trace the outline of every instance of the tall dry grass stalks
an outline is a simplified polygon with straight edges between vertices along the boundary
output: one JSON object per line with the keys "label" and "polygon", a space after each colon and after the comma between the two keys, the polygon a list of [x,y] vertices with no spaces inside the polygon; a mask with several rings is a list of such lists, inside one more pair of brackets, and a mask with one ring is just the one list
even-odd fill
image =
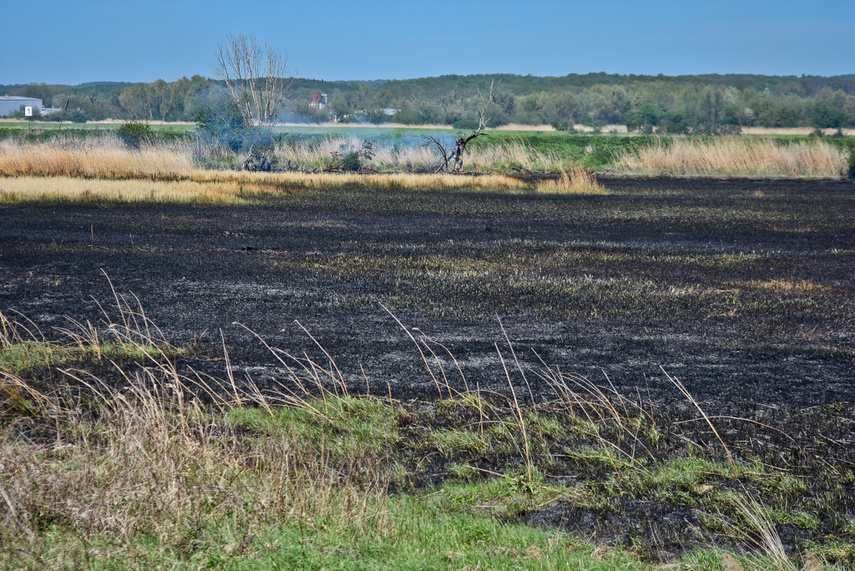
{"label": "tall dry grass stalks", "polygon": [[552,180],[546,180],[538,182],[537,187],[537,192],[545,194],[605,194],[605,187],[597,181],[596,175],[580,167],[575,167],[567,171],[562,169],[559,179]]}
{"label": "tall dry grass stalks", "polygon": [[[487,147],[469,147],[464,154],[465,170],[482,172],[517,168],[556,172],[569,165],[569,161],[552,152],[541,152],[520,141],[509,141]],[[309,171],[325,170],[330,165],[330,158],[336,153],[344,156],[357,152],[362,148],[364,140],[358,137],[348,137],[336,138],[330,137],[317,142],[300,142],[284,145],[275,152],[280,164],[288,164],[294,169]],[[440,165],[439,155],[430,146],[422,145],[416,140],[406,144],[391,146],[374,146],[372,159],[364,161],[364,166],[379,172],[423,172],[436,170]],[[449,151],[453,146],[453,138],[448,138],[444,144]]]}
{"label": "tall dry grass stalks", "polygon": [[[322,171],[330,168],[333,155],[345,156],[362,150],[365,140],[358,137],[328,137],[320,141],[287,143],[276,150],[276,156],[280,164],[288,165],[293,169],[305,171]],[[374,146],[372,159],[363,160],[363,166],[379,172],[398,171],[415,172],[433,171],[438,159],[431,150],[415,143],[396,146]]]}
{"label": "tall dry grass stalks", "polygon": [[616,170],[631,174],[655,175],[666,174],[678,175],[836,177],[845,174],[847,167],[847,157],[843,152],[823,141],[807,142],[803,141],[781,144],[765,139],[718,138],[712,140],[690,139],[674,139],[666,143],[660,141],[656,145],[623,151],[615,163]]}
{"label": "tall dry grass stalks", "polygon": [[0,143],[0,176],[58,176],[125,179],[132,178],[165,178],[181,176],[195,169],[190,145],[169,145],[147,146],[137,150],[126,149],[118,140],[107,140],[94,143],[79,141],[73,146],[45,144],[23,144],[7,141]]}
{"label": "tall dry grass stalks", "polygon": [[[91,376],[67,370],[61,371],[77,389],[41,390],[12,373],[0,370],[0,566],[32,561],[32,568],[80,568],[90,558],[140,557],[168,568],[194,552],[198,543],[227,544],[225,552],[254,557],[255,538],[265,534],[271,526],[329,526],[348,533],[384,535],[392,528],[387,497],[392,467],[370,450],[349,454],[336,453],[328,442],[305,438],[288,430],[287,420],[278,427],[274,409],[252,384],[246,389],[224,386],[218,380],[179,374],[161,334],[134,302],[114,292],[120,316],[113,320],[105,314],[107,330],[121,342],[142,347],[160,347],[131,367],[115,367],[122,381],[112,385]],[[258,407],[272,419],[271,429],[249,430],[233,420],[232,415],[246,411],[247,403]],[[23,325],[2,320],[3,339],[14,344],[24,336],[39,337],[35,332],[15,334]],[[292,399],[285,402],[312,414],[307,400]],[[74,342],[98,342],[95,337],[72,335]],[[98,554],[98,544],[110,544],[109,555]]]}
{"label": "tall dry grass stalks", "polygon": [[129,180],[108,180],[62,177],[28,177],[10,178],[0,181],[0,203],[17,203],[37,201],[74,202],[107,201],[126,203],[151,202],[229,204],[238,204],[256,193],[249,192],[239,184],[234,182],[166,181],[133,179]]}
{"label": "tall dry grass stalks", "polygon": [[488,170],[494,168],[510,169],[517,168],[533,171],[542,171],[557,172],[574,166],[572,162],[552,151],[542,152],[534,149],[529,145],[519,141],[507,141],[500,144],[487,147],[474,147],[467,150],[465,157],[465,163],[471,170]]}
{"label": "tall dry grass stalks", "polygon": [[486,175],[474,177],[465,177],[443,174],[349,174],[288,172],[284,173],[256,173],[241,171],[188,171],[178,180],[73,178],[69,176],[25,176],[0,179],[0,203],[15,203],[46,200],[83,202],[90,201],[113,201],[125,203],[144,202],[161,202],[235,204],[253,201],[265,195],[313,189],[342,189],[362,187],[419,190],[431,189],[500,191],[523,192],[531,187],[524,182],[504,175]]}

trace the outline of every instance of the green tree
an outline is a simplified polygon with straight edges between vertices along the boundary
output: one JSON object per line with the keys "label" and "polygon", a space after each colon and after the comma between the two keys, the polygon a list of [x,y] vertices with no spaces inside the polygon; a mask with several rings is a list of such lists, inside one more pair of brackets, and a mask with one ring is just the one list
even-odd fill
{"label": "green tree", "polygon": [[124,109],[131,119],[148,121],[153,118],[152,109],[151,94],[148,85],[144,83],[137,83],[125,89],[119,94],[118,99],[120,105]]}
{"label": "green tree", "polygon": [[571,93],[566,91],[552,94],[548,101],[549,109],[545,121],[557,130],[568,130],[573,127],[578,118],[579,110],[579,103],[576,97]]}
{"label": "green tree", "polygon": [[41,99],[44,106],[51,107],[53,103],[53,89],[44,83],[30,83],[23,90],[23,96]]}
{"label": "green tree", "polygon": [[840,128],[847,122],[846,115],[846,111],[847,95],[841,90],[834,90],[830,87],[825,87],[819,91],[814,99],[811,115],[813,126],[820,128]]}

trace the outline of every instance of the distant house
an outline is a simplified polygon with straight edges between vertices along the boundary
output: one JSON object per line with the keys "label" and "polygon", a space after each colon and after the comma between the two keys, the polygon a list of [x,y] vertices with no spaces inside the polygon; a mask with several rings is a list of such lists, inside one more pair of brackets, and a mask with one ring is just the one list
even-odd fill
{"label": "distant house", "polygon": [[328,105],[328,94],[322,93],[312,94],[312,106],[320,108],[326,108]]}
{"label": "distant house", "polygon": [[33,107],[35,113],[36,108],[41,115],[43,108],[43,103],[42,99],[17,96],[7,96],[0,96],[0,117],[7,117],[24,107],[28,106]]}

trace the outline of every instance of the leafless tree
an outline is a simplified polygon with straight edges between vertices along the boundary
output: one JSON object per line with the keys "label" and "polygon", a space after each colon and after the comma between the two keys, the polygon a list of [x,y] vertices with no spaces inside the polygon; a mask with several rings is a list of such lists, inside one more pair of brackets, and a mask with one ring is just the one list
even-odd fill
{"label": "leafless tree", "polygon": [[452,158],[451,151],[449,151],[447,141],[441,138],[433,136],[422,136],[423,141],[422,146],[429,148],[434,148],[440,156],[442,161],[436,169],[436,172],[448,172],[448,163]]}
{"label": "leafless tree", "polygon": [[219,44],[219,56],[215,70],[218,76],[226,83],[233,101],[239,109],[245,126],[272,124],[279,112],[294,78],[287,77],[287,58],[268,45],[259,46],[253,36],[241,35],[236,36],[230,35],[224,43]]}
{"label": "leafless tree", "polygon": [[458,174],[462,171],[463,165],[463,154],[468,143],[479,136],[486,135],[485,130],[489,119],[486,115],[489,105],[493,102],[494,86],[491,81],[489,94],[487,98],[482,97],[483,103],[482,107],[477,111],[479,120],[478,127],[472,131],[472,133],[465,137],[461,136],[456,138],[453,145],[453,150],[449,151],[445,143],[437,137],[429,136],[424,137],[424,145],[435,148],[440,155],[443,161],[437,170],[448,172],[448,163],[453,160],[453,173]]}

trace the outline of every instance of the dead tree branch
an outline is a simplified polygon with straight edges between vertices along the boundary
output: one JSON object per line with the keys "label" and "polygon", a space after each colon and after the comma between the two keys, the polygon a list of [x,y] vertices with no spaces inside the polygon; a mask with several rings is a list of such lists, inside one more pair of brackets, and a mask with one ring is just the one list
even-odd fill
{"label": "dead tree branch", "polygon": [[433,148],[440,154],[441,162],[436,169],[436,172],[448,172],[448,164],[452,157],[451,153],[448,150],[444,141],[437,137],[431,136],[422,136],[423,142],[422,147]]}
{"label": "dead tree branch", "polygon": [[489,96],[478,111],[479,125],[468,137],[458,137],[455,141],[453,154],[454,162],[453,174],[458,174],[462,171],[463,165],[463,154],[468,143],[472,140],[478,137],[487,134],[483,131],[487,128],[488,119],[486,113],[489,106],[493,101],[494,91],[494,86],[491,81]]}

